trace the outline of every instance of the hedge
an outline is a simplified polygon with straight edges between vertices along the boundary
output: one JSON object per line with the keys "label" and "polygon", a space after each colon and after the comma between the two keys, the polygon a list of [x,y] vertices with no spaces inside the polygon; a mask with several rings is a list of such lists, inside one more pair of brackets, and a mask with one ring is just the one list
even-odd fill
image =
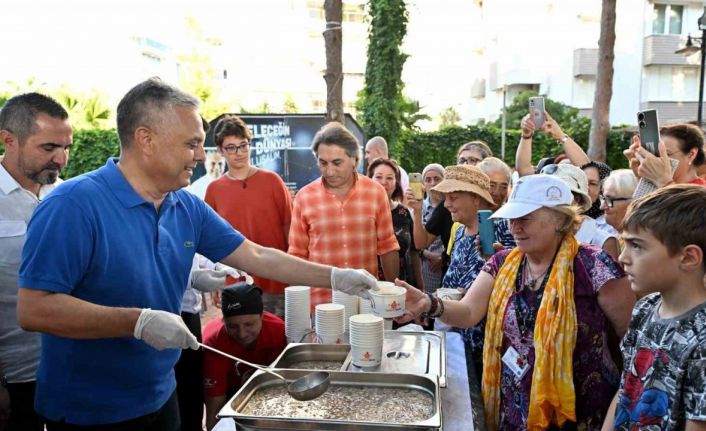
{"label": "hedge", "polygon": [[115,130],[105,130],[96,129],[92,130],[78,130],[73,133],[73,146],[70,152],[69,161],[61,176],[66,179],[88,172],[104,165],[109,157],[115,157],[119,155],[119,142],[117,134]]}
{"label": "hedge", "polygon": [[[462,144],[474,140],[482,140],[488,144],[496,157],[500,157],[501,151],[501,129],[491,124],[467,126],[451,126],[434,132],[403,131],[394,156],[398,159],[403,167],[410,172],[421,172],[428,163],[439,163],[445,166],[455,164],[456,151]],[[629,147],[632,133],[624,130],[614,129],[609,134],[607,149],[607,163],[614,169],[627,167],[627,161],[622,152]],[[561,154],[561,146],[553,139],[541,133],[536,133],[533,142],[533,163],[544,157]],[[569,127],[564,127],[564,131],[572,137],[583,149],[587,151],[590,122],[581,120]],[[505,162],[511,166],[515,166],[515,155],[521,134],[521,130],[506,130]]]}
{"label": "hedge", "polygon": [[[472,140],[482,140],[488,143],[496,156],[500,157],[500,129],[491,124],[476,126],[453,126],[430,132],[404,130],[394,155],[408,172],[421,172],[428,163],[440,163],[445,166],[455,164],[456,151],[462,144]],[[95,169],[105,164],[107,158],[119,155],[119,141],[115,130],[96,130],[76,130],[73,136],[74,141],[69,162],[61,176],[66,179]],[[621,152],[629,146],[631,133],[626,131],[614,129],[610,132],[608,140],[608,163],[613,169],[627,167],[627,161]],[[552,139],[538,132],[533,141],[533,162],[536,163],[540,158],[561,153],[560,146]],[[579,121],[573,128],[565,127],[564,131],[585,149],[587,148],[589,128],[585,121]],[[505,161],[512,167],[515,163],[515,154],[521,130],[507,130]]]}

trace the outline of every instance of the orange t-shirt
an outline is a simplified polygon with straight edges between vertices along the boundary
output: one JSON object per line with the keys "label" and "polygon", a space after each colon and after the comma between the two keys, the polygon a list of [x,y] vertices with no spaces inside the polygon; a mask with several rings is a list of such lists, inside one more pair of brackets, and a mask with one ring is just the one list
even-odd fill
{"label": "orange t-shirt", "polygon": [[[290,193],[283,181],[275,172],[259,169],[245,181],[233,179],[225,175],[214,181],[206,189],[205,202],[248,239],[260,245],[287,251],[287,239],[285,230],[289,228],[291,220],[292,202]],[[282,294],[286,285],[275,281],[253,275],[255,284],[267,293]]]}

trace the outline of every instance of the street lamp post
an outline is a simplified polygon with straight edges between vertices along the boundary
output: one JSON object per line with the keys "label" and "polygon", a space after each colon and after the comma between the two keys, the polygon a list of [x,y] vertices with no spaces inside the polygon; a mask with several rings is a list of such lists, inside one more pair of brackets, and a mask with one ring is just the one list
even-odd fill
{"label": "street lamp post", "polygon": [[[679,54],[690,55],[700,51],[700,75],[698,100],[697,121],[699,127],[701,128],[703,124],[703,101],[704,79],[706,56],[706,8],[703,14],[698,20],[698,27],[702,33],[701,37],[692,37],[688,35],[685,47],[678,50],[675,53]],[[699,43],[699,47],[693,45],[695,41]]]}

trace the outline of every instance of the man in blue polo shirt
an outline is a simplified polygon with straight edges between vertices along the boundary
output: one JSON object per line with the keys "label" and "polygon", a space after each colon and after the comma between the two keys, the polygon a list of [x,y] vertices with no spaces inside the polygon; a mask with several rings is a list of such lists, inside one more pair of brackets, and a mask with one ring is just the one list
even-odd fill
{"label": "man in blue polo shirt", "polygon": [[341,269],[310,263],[248,241],[200,200],[182,189],[188,184],[195,165],[205,159],[203,144],[205,137],[195,98],[156,79],[149,79],[130,90],[118,104],[117,123],[121,146],[120,159],[109,159],[104,167],[63,183],[38,206],[28,228],[19,276],[18,315],[22,328],[43,333],[35,402],[37,411],[46,418],[48,431],[85,429],[178,431],[179,423],[173,367],[182,348],[199,348],[196,340],[178,315],[194,253],[199,253],[212,260],[287,283],[326,286],[357,294],[375,286],[375,279],[364,271]]}

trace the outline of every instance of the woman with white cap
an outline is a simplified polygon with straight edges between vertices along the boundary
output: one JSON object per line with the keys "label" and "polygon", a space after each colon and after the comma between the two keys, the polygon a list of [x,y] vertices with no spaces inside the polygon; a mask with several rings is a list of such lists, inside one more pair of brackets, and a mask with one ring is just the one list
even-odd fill
{"label": "woman with white cap", "polygon": [[625,333],[635,298],[621,269],[609,255],[592,247],[578,243],[574,237],[579,221],[572,192],[563,181],[551,175],[530,175],[519,179],[508,202],[492,216],[508,219],[518,247],[496,253],[483,268],[466,294],[460,301],[442,300],[407,286],[406,312],[399,320],[403,322],[426,314],[458,327],[471,327],[487,317],[484,346],[482,388],[488,430],[534,430],[572,428],[596,430],[600,428],[617,383],[618,369],[608,349],[608,331],[613,328],[620,337]]}

